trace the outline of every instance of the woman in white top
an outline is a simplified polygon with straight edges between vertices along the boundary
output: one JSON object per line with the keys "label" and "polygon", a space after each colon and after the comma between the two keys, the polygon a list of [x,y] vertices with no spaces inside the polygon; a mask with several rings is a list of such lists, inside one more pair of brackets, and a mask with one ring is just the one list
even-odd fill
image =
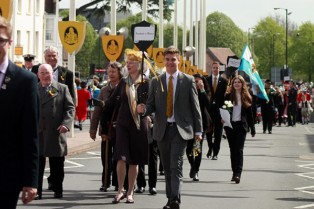
{"label": "woman in white top", "polygon": [[255,135],[255,126],[253,121],[252,108],[252,99],[247,87],[246,83],[243,77],[239,75],[233,78],[233,79],[226,95],[226,100],[230,100],[233,105],[231,112],[231,120],[232,128],[226,126],[225,129],[230,149],[231,159],[231,164],[233,175],[231,181],[235,181],[236,184],[240,183],[241,176],[243,164],[243,150],[247,132],[250,130],[253,138]]}

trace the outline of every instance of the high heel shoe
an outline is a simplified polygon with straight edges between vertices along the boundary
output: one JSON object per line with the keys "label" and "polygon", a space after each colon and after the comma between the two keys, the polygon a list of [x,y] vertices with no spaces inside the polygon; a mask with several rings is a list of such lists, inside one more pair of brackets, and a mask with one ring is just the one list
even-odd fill
{"label": "high heel shoe", "polygon": [[113,204],[117,204],[118,203],[125,198],[126,195],[122,192],[120,193],[118,193],[114,198],[112,201]]}

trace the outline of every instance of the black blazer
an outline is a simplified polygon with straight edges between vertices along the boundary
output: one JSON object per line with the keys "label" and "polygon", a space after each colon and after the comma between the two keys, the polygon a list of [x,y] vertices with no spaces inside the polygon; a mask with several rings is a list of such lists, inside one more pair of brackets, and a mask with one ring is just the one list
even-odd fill
{"label": "black blazer", "polygon": [[61,66],[59,66],[57,67],[58,73],[58,82],[63,84],[67,85],[72,98],[73,98],[74,101],[75,95],[75,90],[74,85],[73,72],[69,70],[68,69]]}
{"label": "black blazer", "polygon": [[29,187],[37,188],[38,180],[38,132],[39,110],[39,100],[37,83],[37,78],[34,74],[15,65],[10,61],[6,72],[4,81],[0,89],[0,132],[1,136],[0,143],[0,163],[1,167],[0,172],[0,187],[5,189],[10,192],[16,191],[26,186]]}
{"label": "black blazer", "polygon": [[214,93],[213,85],[212,80],[212,75],[206,78],[209,85],[210,93],[211,97],[210,100],[212,104],[214,104],[214,102],[217,107],[220,107],[224,105],[225,98],[225,94],[227,87],[227,80],[222,77],[221,78],[221,74],[218,79],[218,83],[216,89],[216,93]]}

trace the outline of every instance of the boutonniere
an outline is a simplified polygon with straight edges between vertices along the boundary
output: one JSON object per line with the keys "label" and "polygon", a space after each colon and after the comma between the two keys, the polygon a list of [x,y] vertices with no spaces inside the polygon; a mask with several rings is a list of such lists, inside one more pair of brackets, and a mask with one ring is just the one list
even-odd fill
{"label": "boutonniere", "polygon": [[4,90],[7,88],[7,84],[11,81],[11,78],[8,76],[6,76],[2,85],[1,89],[5,89]]}
{"label": "boutonniere", "polygon": [[61,75],[61,80],[64,81],[66,76],[66,71],[63,71]]}
{"label": "boutonniere", "polygon": [[58,91],[57,89],[53,88],[48,91],[48,92],[50,96],[54,96]]}

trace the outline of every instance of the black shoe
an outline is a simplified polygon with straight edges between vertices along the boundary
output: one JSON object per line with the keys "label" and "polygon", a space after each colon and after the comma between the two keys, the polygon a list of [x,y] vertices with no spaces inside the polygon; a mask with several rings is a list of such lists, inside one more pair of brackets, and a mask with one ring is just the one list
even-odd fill
{"label": "black shoe", "polygon": [[118,191],[118,186],[115,186],[114,191]]}
{"label": "black shoe", "polygon": [[217,154],[216,156],[215,154],[212,158],[212,160],[218,160]]}
{"label": "black shoe", "polygon": [[170,209],[180,209],[180,203],[176,200],[174,201],[172,201],[169,206],[170,206]]}
{"label": "black shoe", "polygon": [[267,133],[265,132],[267,131],[263,131],[263,134]]}
{"label": "black shoe", "polygon": [[138,187],[135,191],[135,193],[144,193],[145,192],[145,188],[143,187]]}
{"label": "black shoe", "polygon": [[210,158],[212,153],[212,149],[209,149],[206,155],[207,158]]}
{"label": "black shoe", "polygon": [[41,194],[37,194],[34,199],[35,200],[41,200],[42,199],[42,195]]}
{"label": "black shoe", "polygon": [[238,184],[240,183],[240,177],[236,176],[234,178],[235,183]]}
{"label": "black shoe", "polygon": [[149,188],[149,193],[152,195],[156,195],[157,193],[157,191],[155,187],[151,187],[153,188]]}
{"label": "black shoe", "polygon": [[79,128],[81,132],[82,130],[82,124],[79,124]]}
{"label": "black shoe", "polygon": [[76,124],[74,124],[74,128],[76,128],[80,129],[80,125]]}
{"label": "black shoe", "polygon": [[164,207],[163,205],[163,209],[170,209],[170,201],[168,201]]}
{"label": "black shoe", "polygon": [[272,134],[272,131],[269,131],[269,134]]}
{"label": "black shoe", "polygon": [[232,176],[231,181],[235,181],[235,176]]}
{"label": "black shoe", "polygon": [[165,171],[160,171],[160,175],[165,175],[164,172]]}
{"label": "black shoe", "polygon": [[195,172],[193,179],[193,181],[199,181],[198,172]]}
{"label": "black shoe", "polygon": [[107,192],[107,188],[105,188],[102,184],[101,187],[100,186],[99,191],[103,192]]}
{"label": "black shoe", "polygon": [[63,193],[61,192],[55,192],[54,194],[54,198],[63,198]]}

